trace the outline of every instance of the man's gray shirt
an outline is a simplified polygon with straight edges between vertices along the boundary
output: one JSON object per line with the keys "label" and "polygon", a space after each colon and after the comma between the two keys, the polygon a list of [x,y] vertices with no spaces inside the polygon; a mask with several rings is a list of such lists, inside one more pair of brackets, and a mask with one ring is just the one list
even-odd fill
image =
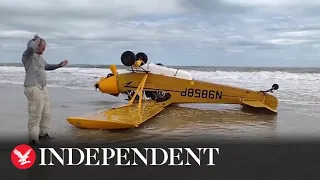
{"label": "man's gray shirt", "polygon": [[27,48],[23,53],[22,58],[22,62],[24,66],[26,73],[24,84],[25,87],[32,86],[38,86],[42,87],[46,85],[47,84],[46,79],[46,70],[53,70],[58,68],[61,67],[60,65],[48,64],[46,62],[42,57],[41,55],[36,53],[36,51],[40,41],[40,38],[39,38],[35,40],[30,40],[28,43]]}

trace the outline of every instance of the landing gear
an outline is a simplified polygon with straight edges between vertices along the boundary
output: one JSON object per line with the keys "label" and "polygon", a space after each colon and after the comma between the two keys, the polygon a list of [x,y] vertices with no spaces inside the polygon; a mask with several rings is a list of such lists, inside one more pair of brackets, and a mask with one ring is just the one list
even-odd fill
{"label": "landing gear", "polygon": [[146,64],[148,61],[148,57],[145,53],[141,52],[140,52],[136,54],[135,54],[131,51],[124,51],[126,52],[122,53],[121,57],[121,61],[123,65],[128,66],[132,66],[137,62],[135,61],[141,60],[143,63],[140,65]]}

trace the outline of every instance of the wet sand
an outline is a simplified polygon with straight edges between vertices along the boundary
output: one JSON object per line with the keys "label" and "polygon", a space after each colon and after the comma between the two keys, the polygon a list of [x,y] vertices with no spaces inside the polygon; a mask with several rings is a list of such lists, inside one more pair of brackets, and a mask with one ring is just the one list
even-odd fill
{"label": "wet sand", "polygon": [[[240,106],[234,105],[217,105],[207,104],[171,106],[154,118],[141,125],[140,127],[135,129],[110,131],[104,130],[90,130],[80,129],[73,126],[66,121],[66,117],[71,116],[79,115],[106,109],[126,103],[122,95],[118,98],[103,94],[94,90],[77,90],[64,88],[48,87],[52,104],[52,113],[51,134],[54,138],[52,141],[70,140],[80,142],[115,142],[145,140],[164,139],[175,141],[190,137],[211,138],[219,139],[223,141],[241,139],[273,139],[285,137],[296,138],[316,138],[320,137],[320,131],[319,106],[292,104],[289,102],[280,102],[277,115],[261,114],[242,110]],[[0,133],[1,137],[7,139],[20,137],[27,141],[27,113],[26,108],[27,101],[23,93],[23,87],[20,85],[0,84],[0,92],[1,96],[0,111],[1,122]]]}
{"label": "wet sand", "polygon": [[[111,131],[103,130],[87,130],[74,127],[66,121],[66,117],[102,110],[125,103],[124,98],[117,98],[91,90],[77,90],[48,87],[52,103],[52,119],[51,128],[53,139],[48,141],[68,147],[75,145],[80,148],[82,145],[96,147],[100,144],[104,146],[110,143],[112,147],[118,144],[122,146],[143,146],[149,142],[148,147],[158,139],[170,142],[169,146],[177,146],[181,145],[194,146],[199,142],[192,142],[187,139],[207,140],[220,148],[221,152],[217,159],[217,166],[199,168],[195,166],[191,168],[172,166],[153,167],[149,166],[130,167],[79,166],[75,167],[61,166],[36,166],[27,171],[16,170],[11,164],[9,154],[12,150],[12,143],[8,146],[2,145],[0,149],[0,159],[4,161],[0,165],[3,179],[59,179],[74,178],[78,179],[107,178],[145,178],[164,179],[177,177],[206,179],[216,177],[220,179],[233,179],[243,177],[242,179],[255,179],[263,177],[267,179],[286,179],[291,179],[317,176],[316,169],[319,165],[316,155],[319,150],[316,146],[302,144],[303,146],[291,144],[280,145],[274,144],[274,140],[288,137],[295,140],[299,138],[310,139],[320,137],[319,106],[299,104],[286,101],[280,103],[278,115],[260,114],[244,111],[239,106],[221,105],[194,105],[172,106],[168,108],[136,129]],[[0,84],[1,103],[0,112],[1,121],[0,136],[7,140],[24,139],[27,143],[27,122],[26,99],[23,93],[23,87],[19,85]],[[244,140],[266,140],[267,144],[243,144]],[[230,145],[223,143],[236,142],[241,142]],[[216,141],[221,141],[217,146]]]}

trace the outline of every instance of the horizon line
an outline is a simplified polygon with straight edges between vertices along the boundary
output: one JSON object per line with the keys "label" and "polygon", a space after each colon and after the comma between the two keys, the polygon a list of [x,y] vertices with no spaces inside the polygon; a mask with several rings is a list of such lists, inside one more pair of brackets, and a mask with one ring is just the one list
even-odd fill
{"label": "horizon line", "polygon": [[[170,64],[168,65],[164,65],[170,67],[214,67],[239,68],[308,68],[319,69],[320,67],[320,66],[281,66],[251,66],[233,65],[174,65]],[[94,64],[76,63],[70,63],[65,67],[72,66],[104,66],[108,67],[111,65],[122,66],[127,67],[122,64],[117,64],[113,63],[109,64],[98,64],[92,63]],[[14,65],[18,65],[23,66],[22,63],[16,62],[0,62],[0,66],[6,65],[10,65],[10,64]]]}

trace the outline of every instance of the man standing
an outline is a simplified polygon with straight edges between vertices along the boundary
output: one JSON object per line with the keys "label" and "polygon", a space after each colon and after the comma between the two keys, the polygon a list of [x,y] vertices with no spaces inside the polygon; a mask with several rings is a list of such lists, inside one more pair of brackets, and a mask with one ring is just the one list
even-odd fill
{"label": "man standing", "polygon": [[44,39],[40,38],[38,34],[36,34],[33,39],[28,42],[27,49],[23,52],[22,57],[22,62],[24,66],[26,74],[24,84],[24,93],[27,98],[28,102],[28,126],[29,144],[39,144],[39,138],[50,138],[49,133],[49,126],[51,118],[51,114],[50,109],[51,107],[46,85],[46,70],[54,70],[61,67],[64,67],[68,63],[67,59],[58,64],[47,64],[42,55],[45,50],[46,46],[46,42]]}

